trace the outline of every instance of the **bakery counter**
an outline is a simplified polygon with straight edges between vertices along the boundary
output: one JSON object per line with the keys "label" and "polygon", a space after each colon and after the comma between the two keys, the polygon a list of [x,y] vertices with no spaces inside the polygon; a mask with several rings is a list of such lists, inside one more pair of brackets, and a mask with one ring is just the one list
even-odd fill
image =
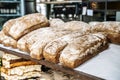
{"label": "bakery counter", "polygon": [[110,80],[119,80],[120,78],[119,73],[120,75],[120,69],[119,71],[120,64],[119,60],[120,61],[119,55],[120,57],[119,51],[120,53],[120,47],[119,45],[111,44],[110,44],[109,48],[106,50],[100,53],[98,53],[100,54],[91,59],[86,62],[78,67],[74,69],[67,68],[62,66],[59,64],[54,64],[44,60],[39,60],[31,58],[28,53],[17,50],[19,49],[14,49],[10,47],[6,47],[2,45],[0,45],[0,50],[3,51],[7,52],[14,55],[25,58],[25,59],[29,59],[38,63],[39,64],[41,64],[51,68],[52,69],[64,72],[65,73],[67,73],[73,75],[77,78],[81,80],[101,80],[105,79]]}

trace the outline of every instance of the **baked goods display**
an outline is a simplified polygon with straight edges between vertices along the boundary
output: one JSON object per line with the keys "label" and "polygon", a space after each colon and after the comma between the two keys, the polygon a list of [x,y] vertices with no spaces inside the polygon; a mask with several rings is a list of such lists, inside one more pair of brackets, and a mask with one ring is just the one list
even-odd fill
{"label": "baked goods display", "polygon": [[[59,19],[55,19],[51,20],[48,21],[46,17],[39,13],[35,13],[33,14],[25,15],[25,16],[10,20],[5,23],[1,32],[0,33],[0,43],[10,47],[17,48],[17,50],[22,50],[20,51],[26,52],[33,58],[40,60],[46,60],[57,64],[58,63],[62,64],[62,65],[70,68],[74,68],[78,66],[90,58],[91,58],[96,55],[101,51],[102,51],[107,48],[108,38],[111,42],[115,43],[119,43],[120,41],[120,26],[119,28],[120,23],[118,22],[92,22],[88,24],[84,22],[80,21],[73,21],[65,22]],[[19,62],[17,63],[11,64],[15,60],[8,60],[3,58],[3,61],[6,66],[7,63],[7,67],[4,68],[17,67],[18,63],[20,64],[18,65],[21,66],[21,64],[26,64],[31,65],[29,64],[35,65],[32,61],[32,63],[28,60],[20,59],[14,59]],[[20,60],[22,61],[20,62],[19,60]]]}
{"label": "baked goods display", "polygon": [[107,38],[111,41],[109,42],[120,44],[120,22],[108,21],[110,22],[91,22],[89,23],[91,26],[92,31],[97,32],[105,32],[103,33],[107,34]]}
{"label": "baked goods display", "polygon": [[35,13],[33,14],[25,15],[25,16],[11,20],[5,23],[5,25],[3,27],[3,31],[12,37],[17,40],[18,39],[22,36],[31,31],[37,29],[41,27],[45,27],[49,26],[49,25],[48,21],[46,17],[39,13]]}

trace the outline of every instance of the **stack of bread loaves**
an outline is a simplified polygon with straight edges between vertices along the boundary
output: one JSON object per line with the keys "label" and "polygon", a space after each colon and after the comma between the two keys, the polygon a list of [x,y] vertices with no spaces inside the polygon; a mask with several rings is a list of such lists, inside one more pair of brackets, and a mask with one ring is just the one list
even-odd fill
{"label": "stack of bread loaves", "polygon": [[24,59],[20,57],[15,56],[7,53],[4,53],[3,56],[2,60],[3,64],[3,66],[1,68],[1,77],[2,75],[5,79],[6,80],[15,80],[13,79],[18,80],[22,80],[20,79],[24,80],[22,79],[34,78],[41,77],[41,65],[37,65],[36,63],[29,60]]}

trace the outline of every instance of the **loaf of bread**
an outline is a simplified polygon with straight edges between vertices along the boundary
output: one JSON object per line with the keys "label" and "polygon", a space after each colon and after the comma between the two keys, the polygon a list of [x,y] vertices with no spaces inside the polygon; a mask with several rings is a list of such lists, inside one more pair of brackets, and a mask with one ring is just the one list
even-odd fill
{"label": "loaf of bread", "polygon": [[51,19],[49,20],[50,26],[50,27],[54,27],[61,28],[61,24],[62,26],[65,22],[62,20],[58,18],[54,18],[56,19]]}
{"label": "loaf of bread", "polygon": [[4,44],[5,46],[9,46],[15,48],[17,47],[17,41],[12,38],[12,37],[5,35],[5,34],[2,30],[0,33],[0,43]]}
{"label": "loaf of bread", "polygon": [[90,29],[89,23],[88,25],[87,23],[80,21],[69,21],[71,22],[67,22],[63,25],[60,26],[63,28],[69,30],[74,31],[78,30],[79,32],[83,32],[91,30]]}
{"label": "loaf of bread", "polygon": [[66,66],[70,68],[74,68],[78,66],[87,60],[94,56],[100,51],[101,51],[106,48],[107,48],[107,43],[106,36],[102,35],[104,34],[98,33],[93,33],[95,34],[90,34],[77,38],[71,43],[66,46],[62,52],[61,50],[61,54],[59,59],[60,63],[64,66]]}
{"label": "loaf of bread", "polygon": [[42,32],[47,32],[47,31],[52,29],[49,27],[45,28],[42,28],[32,31],[24,36],[18,40],[17,44],[17,48],[23,51],[29,52],[29,50],[27,46],[28,43],[28,46],[31,46],[36,40],[40,38],[39,36],[42,36],[40,35],[39,34],[44,33],[42,35],[45,33]]}
{"label": "loaf of bread", "polygon": [[13,26],[13,25],[16,21],[18,19],[11,19],[9,20],[3,25],[3,29],[2,29],[4,33],[8,35],[9,29],[10,31],[11,26]]}
{"label": "loaf of bread", "polygon": [[86,35],[84,34],[89,34],[87,33],[83,32],[85,33],[76,32],[74,33],[72,33],[61,37],[54,40],[50,42],[45,46],[43,55],[45,59],[49,61],[54,63],[58,63],[59,61],[59,57],[61,52],[68,44],[72,42],[77,38]]}
{"label": "loaf of bread", "polygon": [[39,60],[43,58],[43,50],[44,48],[47,44],[48,43],[53,40],[64,35],[71,33],[71,31],[63,30],[56,30],[58,31],[54,30],[52,31],[47,33],[42,35],[43,36],[39,36],[41,37],[30,47],[30,54],[32,58],[34,58],[39,59]]}
{"label": "loaf of bread", "polygon": [[[11,21],[4,23],[7,24],[3,26],[3,28],[5,32],[6,33],[10,35],[12,37],[17,40],[18,39],[22,36],[31,31],[37,29],[41,27],[44,27],[49,26],[49,23],[46,17],[39,13],[34,13],[32,14],[26,15],[22,17],[16,19],[10,20]],[[6,26],[9,25],[10,24],[10,26]]]}
{"label": "loaf of bread", "polygon": [[[98,23],[94,22],[90,23],[91,26],[92,24],[91,28],[93,32],[102,32],[106,33],[109,40],[113,43],[115,43],[120,44],[120,22],[116,22],[110,21],[108,22],[96,22]],[[93,24],[94,24],[94,25],[93,26]]]}

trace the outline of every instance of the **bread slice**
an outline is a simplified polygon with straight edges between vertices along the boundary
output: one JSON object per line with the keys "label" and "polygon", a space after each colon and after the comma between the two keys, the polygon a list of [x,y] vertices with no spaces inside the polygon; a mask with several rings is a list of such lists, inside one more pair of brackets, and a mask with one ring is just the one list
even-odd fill
{"label": "bread slice", "polygon": [[49,61],[54,63],[58,63],[59,61],[59,57],[61,53],[61,52],[68,44],[72,42],[77,38],[82,36],[86,34],[87,34],[89,33],[85,33],[75,32],[76,33],[72,33],[61,37],[54,40],[50,42],[45,46],[43,55],[45,59]]}
{"label": "bread slice", "polygon": [[97,54],[102,50],[106,48],[107,44],[106,46],[107,43],[106,36],[102,35],[104,34],[99,33],[95,33],[93,34],[89,34],[76,39],[77,40],[67,45],[61,53],[60,58],[59,57],[60,62],[62,65],[70,68],[74,68],[85,62],[87,60],[91,58]]}
{"label": "bread slice", "polygon": [[[11,26],[6,27],[5,26],[4,31],[8,31],[9,32],[5,32],[8,34],[16,40],[20,38],[20,37],[33,30],[37,29],[41,27],[44,27],[49,26],[49,23],[46,17],[39,13],[34,13],[32,14],[26,15],[22,17],[15,19],[16,20],[15,23],[13,18],[13,21],[6,22],[8,23],[5,24],[9,24],[11,22]],[[40,26],[35,26],[38,25]],[[6,28],[8,29],[5,29]]]}

